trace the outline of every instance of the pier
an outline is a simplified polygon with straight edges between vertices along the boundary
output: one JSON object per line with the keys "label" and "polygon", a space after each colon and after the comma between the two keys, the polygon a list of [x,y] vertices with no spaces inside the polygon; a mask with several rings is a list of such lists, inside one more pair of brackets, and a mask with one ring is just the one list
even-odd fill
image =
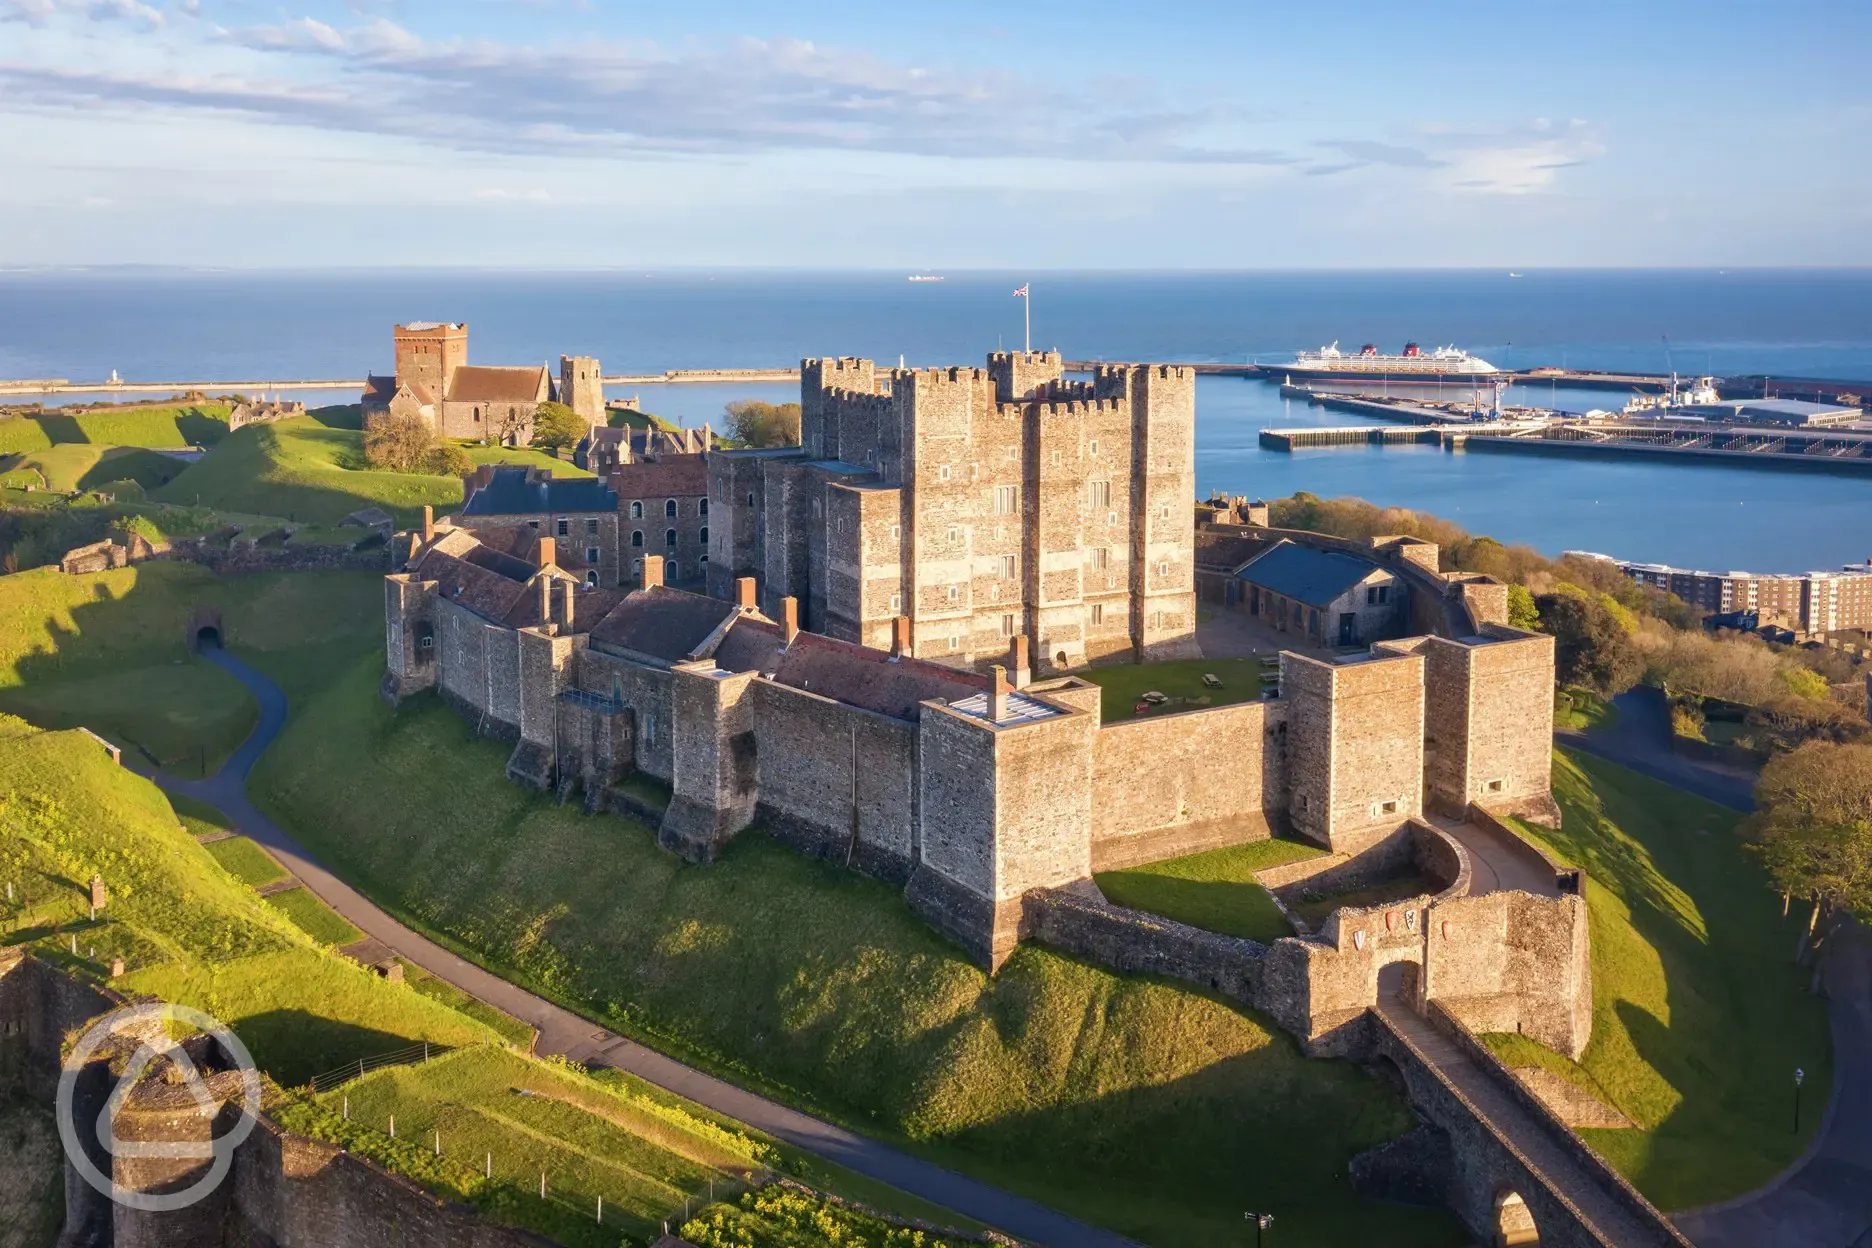
{"label": "pier", "polygon": [[1530,426],[1514,422],[1467,422],[1463,423],[1388,425],[1384,426],[1338,426],[1290,429],[1262,429],[1259,433],[1260,445],[1267,449],[1286,452],[1297,450],[1352,445],[1383,445],[1416,444],[1440,445],[1452,450],[1462,448],[1468,439],[1478,434],[1506,435],[1527,430]]}
{"label": "pier", "polygon": [[1697,425],[1593,425],[1564,423],[1505,435],[1477,429],[1468,449],[1594,457],[1659,456],[1690,462],[1723,462],[1806,470],[1872,472],[1872,431],[1826,430],[1780,430],[1775,428]]}

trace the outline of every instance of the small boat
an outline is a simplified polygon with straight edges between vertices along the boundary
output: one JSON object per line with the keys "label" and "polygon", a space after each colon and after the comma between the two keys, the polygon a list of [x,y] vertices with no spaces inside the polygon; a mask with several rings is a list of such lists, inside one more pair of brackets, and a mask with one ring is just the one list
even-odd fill
{"label": "small boat", "polygon": [[941,275],[921,274],[913,274],[908,276],[907,280],[914,283],[935,282],[940,282],[946,279]]}

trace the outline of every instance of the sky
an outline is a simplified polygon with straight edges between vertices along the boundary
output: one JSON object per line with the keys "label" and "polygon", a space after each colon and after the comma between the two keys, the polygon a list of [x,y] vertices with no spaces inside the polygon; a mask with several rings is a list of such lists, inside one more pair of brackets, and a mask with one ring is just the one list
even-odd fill
{"label": "sky", "polygon": [[1867,0],[1477,0],[1473,3],[1051,2],[622,4],[596,0],[0,0],[0,266],[233,266],[1066,268],[1070,269],[1872,265],[1872,3]]}

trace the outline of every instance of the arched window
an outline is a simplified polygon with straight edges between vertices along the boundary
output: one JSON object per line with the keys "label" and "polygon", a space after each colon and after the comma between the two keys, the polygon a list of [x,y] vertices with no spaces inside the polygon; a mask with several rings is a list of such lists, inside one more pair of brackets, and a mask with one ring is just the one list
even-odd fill
{"label": "arched window", "polygon": [[673,528],[666,530],[666,539],[665,543],[667,547],[672,548],[676,547],[677,543],[677,531]]}
{"label": "arched window", "polygon": [[643,518],[643,505],[641,501],[632,501],[630,511],[630,518],[635,519],[639,519]]}
{"label": "arched window", "polygon": [[644,545],[644,535],[642,530],[634,530],[631,535],[631,546],[639,548]]}
{"label": "arched window", "polygon": [[666,579],[671,582],[680,580],[680,576],[677,562],[673,560],[666,561]]}
{"label": "arched window", "polygon": [[709,530],[707,526],[703,526],[699,529],[698,540],[701,544],[706,545],[709,539]]}
{"label": "arched window", "polygon": [[595,571],[588,571],[585,577],[585,584],[586,588],[595,588],[598,584],[598,573]]}
{"label": "arched window", "polygon": [[675,518],[678,514],[677,500],[673,499],[667,499],[665,511],[666,518]]}
{"label": "arched window", "polygon": [[708,514],[708,500],[705,496],[698,501],[698,515],[705,518]]}

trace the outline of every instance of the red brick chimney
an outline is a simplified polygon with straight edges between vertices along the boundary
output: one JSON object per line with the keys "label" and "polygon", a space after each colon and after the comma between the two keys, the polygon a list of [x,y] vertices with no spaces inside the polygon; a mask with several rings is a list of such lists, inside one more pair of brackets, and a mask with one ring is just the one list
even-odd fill
{"label": "red brick chimney", "polygon": [[1012,690],[1007,678],[1007,669],[1001,665],[994,665],[991,671],[990,709],[990,720],[998,724],[1009,717],[1009,701]]}
{"label": "red brick chimney", "polygon": [[891,628],[891,654],[894,660],[910,656],[913,648],[912,641],[911,621],[908,616],[893,616]]}
{"label": "red brick chimney", "polygon": [[664,560],[663,556],[647,555],[642,558],[642,568],[640,580],[640,589],[664,586]]}
{"label": "red brick chimney", "polygon": [[736,579],[735,584],[737,605],[741,608],[747,610],[753,610],[757,608],[757,587],[755,577],[741,577]]}
{"label": "red brick chimney", "polygon": [[539,539],[537,564],[541,570],[556,567],[556,540],[550,537],[544,536]]}
{"label": "red brick chimney", "polygon": [[1024,688],[1031,680],[1028,637],[1024,634],[1017,634],[1011,639],[1009,665],[1012,685],[1017,689]]}
{"label": "red brick chimney", "polygon": [[783,598],[781,606],[781,624],[783,643],[790,645],[800,630],[798,619],[798,600],[793,596]]}

